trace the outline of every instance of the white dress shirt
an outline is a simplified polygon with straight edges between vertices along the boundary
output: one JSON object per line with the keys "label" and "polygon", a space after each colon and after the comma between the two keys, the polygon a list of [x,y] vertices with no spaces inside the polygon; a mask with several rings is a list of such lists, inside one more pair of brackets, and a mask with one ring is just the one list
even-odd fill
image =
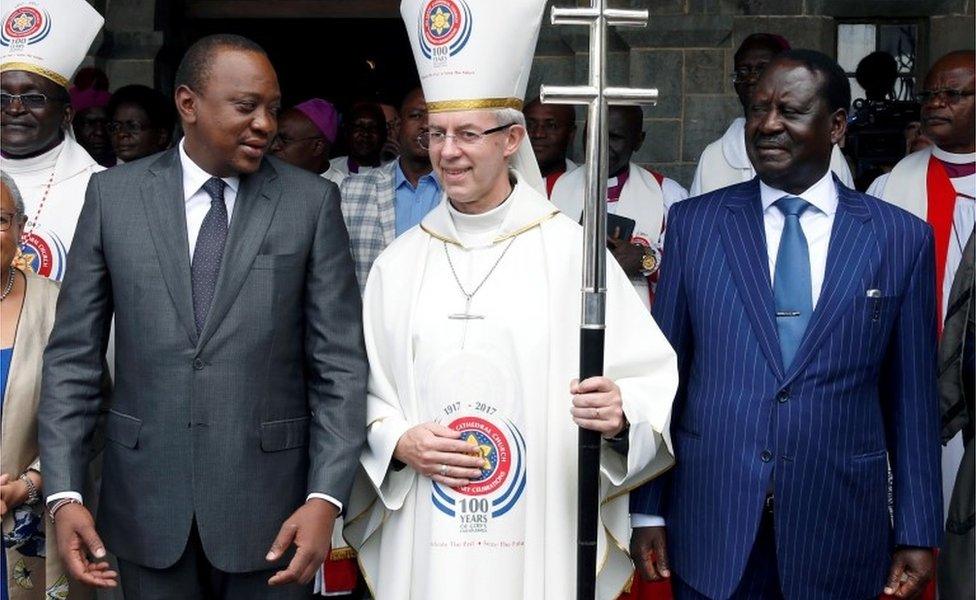
{"label": "white dress shirt", "polygon": [[[185,138],[179,142],[179,154],[182,170],[182,178],[190,261],[192,261],[199,232],[205,217],[211,207],[211,198],[202,186],[213,177],[198,165],[186,154],[184,146]],[[239,176],[220,178],[225,182],[224,199],[228,216],[228,227],[232,217],[240,182]]]}
{"label": "white dress shirt", "polygon": [[[179,154],[182,170],[182,178],[190,261],[192,262],[196,243],[203,221],[211,206],[211,198],[202,186],[213,177],[198,165],[186,154],[184,146],[185,138],[179,142]],[[228,216],[228,227],[232,217],[241,178],[234,176],[221,178],[225,182],[224,199]],[[45,501],[48,505],[60,499],[73,499],[83,503],[82,495],[74,490],[50,494]],[[328,501],[342,510],[342,503],[328,494],[313,492],[306,499],[317,498]]]}
{"label": "white dress shirt", "polygon": [[[800,215],[800,224],[808,245],[810,263],[812,303],[815,308],[823,287],[831,231],[838,206],[838,195],[831,171],[828,171],[818,182],[800,194],[791,194],[774,188],[760,181],[760,191],[770,276],[770,281],[774,282],[776,261],[780,242],[785,224],[785,215],[773,204],[779,199],[788,196],[798,196],[812,205]],[[665,520],[657,515],[631,514],[631,527],[665,526]]]}

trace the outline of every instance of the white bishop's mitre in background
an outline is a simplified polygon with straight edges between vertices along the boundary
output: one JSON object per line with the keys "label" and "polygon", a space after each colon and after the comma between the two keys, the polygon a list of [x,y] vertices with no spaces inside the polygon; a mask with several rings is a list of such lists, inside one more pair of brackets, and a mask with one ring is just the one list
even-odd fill
{"label": "white bishop's mitre in background", "polygon": [[89,4],[83,0],[22,0],[3,3],[0,34],[0,67],[2,71],[13,70],[28,71],[45,77],[66,88],[70,86],[70,79],[82,62],[104,22],[104,18]]}

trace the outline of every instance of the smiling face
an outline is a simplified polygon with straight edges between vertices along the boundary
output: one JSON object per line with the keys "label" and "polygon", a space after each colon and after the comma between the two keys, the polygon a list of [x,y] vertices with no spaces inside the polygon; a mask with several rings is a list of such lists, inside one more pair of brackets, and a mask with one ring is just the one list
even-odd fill
{"label": "smiling face", "polygon": [[828,170],[833,145],[843,138],[846,127],[846,113],[844,109],[830,110],[824,91],[825,75],[810,70],[802,64],[791,60],[779,59],[769,64],[758,83],[747,110],[746,133],[747,149],[750,160],[763,182],[775,188],[795,194],[802,192],[818,181]]}
{"label": "smiling face", "polygon": [[953,102],[943,94],[938,94],[921,105],[921,119],[925,135],[941,148],[949,152],[968,153],[976,151],[976,120],[974,120],[974,110],[976,99],[973,94],[974,88],[974,61],[972,52],[956,52],[948,55],[937,61],[927,76],[922,89],[926,91],[957,90],[970,93]]}
{"label": "smiling face", "polygon": [[188,155],[211,175],[223,177],[256,172],[277,130],[277,116],[280,106],[280,90],[274,69],[266,56],[257,52],[222,47],[215,50],[212,66],[204,90],[193,90],[186,86],[178,87],[176,94],[176,102],[186,135],[185,147]]}
{"label": "smiling face", "polygon": [[43,94],[48,98],[44,107],[29,109],[20,101],[11,102],[0,114],[0,146],[5,154],[15,158],[34,156],[48,150],[59,144],[63,136],[62,132],[71,122],[72,112],[66,90],[47,78],[25,71],[7,70],[0,73],[0,87],[4,93],[13,95],[26,94]]}
{"label": "smiling face", "polygon": [[[526,131],[522,126],[513,126],[483,137],[480,141],[460,145],[451,136],[438,144],[430,144],[430,157],[432,165],[448,196],[459,211],[474,214],[482,213],[500,204],[507,196],[510,190],[507,159],[516,152]],[[429,115],[429,130],[443,132],[450,136],[462,131],[482,132],[500,126],[492,111],[465,111],[457,112],[436,113]]]}

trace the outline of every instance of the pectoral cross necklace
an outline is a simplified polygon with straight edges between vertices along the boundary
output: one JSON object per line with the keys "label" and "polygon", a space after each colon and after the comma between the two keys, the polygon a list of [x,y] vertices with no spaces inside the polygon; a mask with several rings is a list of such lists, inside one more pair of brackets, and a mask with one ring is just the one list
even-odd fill
{"label": "pectoral cross necklace", "polygon": [[453,313],[448,315],[448,319],[465,321],[464,334],[462,338],[462,347],[463,349],[467,330],[467,321],[476,320],[483,320],[486,316],[478,314],[474,314],[470,311],[472,299],[480,290],[496,269],[516,238],[512,237],[486,275],[470,293],[466,290],[460,280],[453,263],[447,242],[443,242],[446,257],[451,271],[457,286],[462,295],[465,297],[465,307],[463,313]]}

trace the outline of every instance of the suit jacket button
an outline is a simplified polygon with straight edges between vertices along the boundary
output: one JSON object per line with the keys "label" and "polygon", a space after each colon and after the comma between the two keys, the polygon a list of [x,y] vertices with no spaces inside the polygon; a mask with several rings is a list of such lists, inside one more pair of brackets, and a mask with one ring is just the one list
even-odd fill
{"label": "suit jacket button", "polygon": [[779,391],[777,395],[777,400],[781,403],[786,403],[790,398],[790,388],[786,388]]}
{"label": "suit jacket button", "polygon": [[196,370],[202,370],[204,367],[204,362],[199,358],[195,358],[193,361],[193,368]]}
{"label": "suit jacket button", "polygon": [[761,453],[760,457],[763,462],[766,463],[770,462],[772,458],[772,454],[769,450],[765,450]]}

